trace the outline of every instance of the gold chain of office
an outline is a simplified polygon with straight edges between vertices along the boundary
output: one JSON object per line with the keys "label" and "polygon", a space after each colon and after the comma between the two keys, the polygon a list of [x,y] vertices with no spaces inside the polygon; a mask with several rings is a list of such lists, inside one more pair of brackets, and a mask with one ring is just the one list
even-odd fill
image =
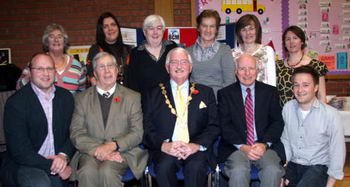
{"label": "gold chain of office", "polygon": [[[159,85],[162,91],[162,95],[163,93],[165,100],[166,105],[167,103],[169,110],[170,108],[171,113],[177,116],[177,114],[176,110],[172,105],[170,102],[168,95],[167,97],[167,92],[163,83],[160,83]],[[190,95],[188,96],[187,103],[187,107],[192,99],[192,95],[195,89],[195,83],[192,82],[191,84],[190,91]]]}

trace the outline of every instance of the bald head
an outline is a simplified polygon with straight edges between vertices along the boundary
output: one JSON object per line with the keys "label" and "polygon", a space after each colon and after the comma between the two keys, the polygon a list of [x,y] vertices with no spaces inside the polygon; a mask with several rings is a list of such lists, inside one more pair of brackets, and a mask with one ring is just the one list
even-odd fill
{"label": "bald head", "polygon": [[242,54],[236,61],[236,75],[238,78],[241,84],[245,85],[246,86],[251,86],[255,81],[257,77],[258,70],[257,69],[257,59],[254,57],[248,54]]}

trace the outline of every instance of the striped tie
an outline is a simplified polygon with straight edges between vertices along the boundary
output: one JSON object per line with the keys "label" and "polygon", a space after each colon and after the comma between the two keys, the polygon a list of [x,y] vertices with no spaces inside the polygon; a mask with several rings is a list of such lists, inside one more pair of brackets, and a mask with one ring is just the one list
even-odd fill
{"label": "striped tie", "polygon": [[246,89],[247,95],[245,101],[245,112],[247,128],[247,144],[249,145],[253,145],[254,143],[254,110],[253,103],[251,95],[251,91],[250,88],[248,88]]}

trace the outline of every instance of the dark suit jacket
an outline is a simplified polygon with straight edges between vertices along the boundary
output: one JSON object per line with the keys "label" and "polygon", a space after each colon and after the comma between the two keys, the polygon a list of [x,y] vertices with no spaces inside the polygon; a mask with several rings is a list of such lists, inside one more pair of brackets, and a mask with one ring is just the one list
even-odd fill
{"label": "dark suit jacket", "polygon": [[[222,140],[219,147],[219,161],[221,162],[225,161],[230,154],[237,150],[233,144],[246,144],[246,125],[244,105],[240,83],[236,82],[218,91],[218,107],[221,130],[222,130]],[[264,143],[271,142],[272,146],[271,148],[275,150],[281,158],[283,160],[285,160],[283,144],[279,141],[281,136],[284,124],[279,103],[279,99],[277,91],[275,87],[256,81],[255,84],[255,101],[254,106],[255,126],[258,140],[256,141]]]}
{"label": "dark suit jacket", "polygon": [[[4,180],[16,181],[16,178],[8,178],[11,177],[16,177],[17,169],[19,165],[38,168],[43,170],[49,174],[52,161],[38,154],[38,152],[46,137],[48,132],[47,120],[43,109],[38,98],[32,89],[31,84],[27,84],[8,99],[5,106],[4,119],[4,127],[7,146],[7,154],[3,165],[1,169],[1,176],[6,176]],[[57,153],[62,152],[66,154],[71,158],[73,154],[74,150],[69,137],[69,129],[74,108],[74,100],[72,94],[68,91],[60,87],[56,87],[55,96],[53,100],[53,129],[55,152]]]}
{"label": "dark suit jacket", "polygon": [[[198,144],[207,147],[208,159],[209,163],[213,166],[216,164],[216,160],[213,154],[212,145],[219,134],[219,130],[217,116],[216,100],[212,89],[206,86],[196,84],[194,88],[200,92],[197,94],[192,94],[192,99],[190,102],[188,110],[188,123],[190,142]],[[170,110],[165,102],[165,98],[162,94],[161,88],[158,86],[148,93],[145,101],[143,105],[144,117],[144,140],[143,142],[146,147],[150,149],[151,156],[157,152],[160,152],[162,143],[167,139],[171,140],[176,120],[176,116],[170,112]],[[175,108],[174,100],[171,89],[170,82],[166,82],[165,86],[169,99],[173,107]],[[200,104],[201,102],[205,103],[206,107],[200,109]]]}

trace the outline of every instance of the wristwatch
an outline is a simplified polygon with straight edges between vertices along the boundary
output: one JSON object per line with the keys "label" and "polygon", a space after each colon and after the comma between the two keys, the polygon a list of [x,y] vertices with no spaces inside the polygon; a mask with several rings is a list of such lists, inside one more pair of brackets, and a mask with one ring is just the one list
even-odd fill
{"label": "wristwatch", "polygon": [[116,150],[114,151],[119,151],[119,146],[117,141],[116,138],[112,138],[112,140],[116,145]]}

